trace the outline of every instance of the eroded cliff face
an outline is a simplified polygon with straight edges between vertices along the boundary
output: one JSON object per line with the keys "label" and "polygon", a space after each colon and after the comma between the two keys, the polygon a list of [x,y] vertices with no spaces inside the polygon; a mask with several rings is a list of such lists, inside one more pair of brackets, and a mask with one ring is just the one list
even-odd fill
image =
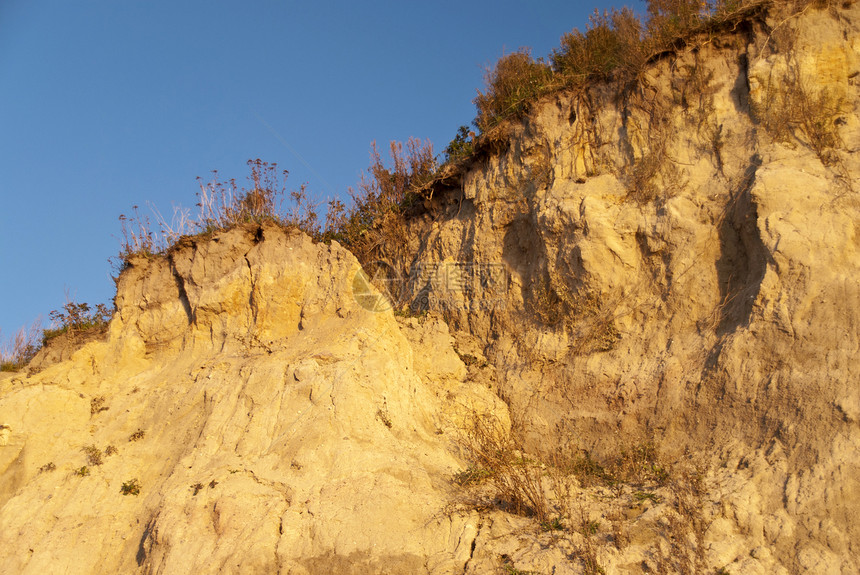
{"label": "eroded cliff face", "polygon": [[[811,8],[784,22],[765,17],[700,40],[659,59],[634,86],[623,89],[607,86],[553,96],[538,103],[523,123],[512,127],[509,144],[466,169],[458,187],[439,191],[429,212],[414,222],[416,263],[433,272],[413,277],[411,301],[443,311],[452,326],[479,335],[486,343],[485,352],[500,371],[500,394],[510,405],[527,447],[545,453],[560,446],[610,453],[625,442],[653,439],[666,454],[697,454],[706,461],[725,510],[714,516],[767,549],[791,572],[856,572],[860,529],[860,408],[860,333],[859,146],[860,5],[850,4],[830,11]],[[507,277],[498,281],[475,264],[503,264]]]}
{"label": "eroded cliff face", "polygon": [[[272,226],[252,226],[182,243],[167,258],[134,260],[118,279],[117,311],[105,341],[87,343],[70,358],[38,372],[0,380],[0,411],[7,432],[1,450],[0,564],[5,573],[231,573],[428,572],[462,572],[475,534],[476,514],[443,515],[449,501],[451,476],[463,466],[448,432],[466,406],[506,417],[506,407],[482,385],[463,382],[467,370],[453,350],[448,328],[437,320],[402,327],[416,342],[411,345],[377,292],[366,282],[354,257],[339,246],[314,245],[308,237]],[[426,356],[431,345],[436,361],[413,368],[414,350]],[[139,481],[139,496],[121,492],[132,480]]]}
{"label": "eroded cliff face", "polygon": [[[827,11],[810,8],[789,21],[754,18],[658,58],[635,85],[558,94],[539,102],[503,145],[466,169],[456,187],[437,191],[425,214],[411,221],[414,274],[409,297],[431,314],[399,319],[342,246],[316,244],[298,232],[257,225],[183,240],[163,258],[133,260],[118,280],[115,315],[105,336],[72,352],[45,354],[28,373],[0,375],[0,571],[14,573],[481,573],[527,571],[554,573],[857,573],[860,505],[860,258],[858,181],[860,42],[860,8],[854,4]],[[512,426],[525,450],[508,454],[512,473],[528,473],[550,513],[545,522],[517,515],[464,450],[474,420],[493,422],[503,436]],[[601,482],[544,461],[590,452],[589,466],[646,443],[664,454],[625,460],[638,480]]]}

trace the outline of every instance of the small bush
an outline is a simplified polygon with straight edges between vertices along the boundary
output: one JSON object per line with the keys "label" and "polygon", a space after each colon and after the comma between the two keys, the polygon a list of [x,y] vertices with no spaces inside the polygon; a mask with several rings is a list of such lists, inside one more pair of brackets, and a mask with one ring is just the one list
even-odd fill
{"label": "small bush", "polygon": [[104,455],[106,456],[110,456],[115,454],[119,452],[118,451],[117,448],[112,445],[110,445],[105,448]]}
{"label": "small bush", "polygon": [[53,462],[49,462],[39,468],[39,473],[43,473],[50,472],[56,470],[56,466]]}
{"label": "small bush", "polygon": [[597,11],[591,16],[587,30],[584,34],[577,29],[563,35],[560,48],[553,51],[552,60],[554,70],[565,78],[568,83],[579,83],[593,79],[607,79],[619,73],[625,80],[636,76],[644,66],[647,56],[646,47],[643,41],[641,20],[628,8],[601,13]]}
{"label": "small bush", "polygon": [[649,18],[648,27],[649,35],[658,45],[662,46],[675,39],[684,36],[710,16],[709,3],[702,0],[648,0],[648,10]]}
{"label": "small bush", "polygon": [[485,91],[478,94],[474,101],[478,113],[474,123],[482,132],[486,132],[503,120],[521,115],[527,108],[528,103],[549,92],[555,85],[551,67],[541,58],[535,60],[527,47],[517,51],[501,57],[492,69],[488,69],[485,75]]}
{"label": "small bush", "polygon": [[120,490],[123,495],[139,495],[141,489],[141,485],[138,479],[134,478],[123,483]]}
{"label": "small bush", "polygon": [[141,429],[138,429],[137,431],[132,434],[129,438],[129,442],[135,442],[145,437],[145,431]]}
{"label": "small bush", "polygon": [[454,139],[448,145],[445,150],[445,163],[454,163],[464,158],[470,157],[474,152],[474,138],[475,134],[469,130],[468,126],[460,126]]}
{"label": "small bush", "polygon": [[82,468],[77,469],[74,471],[74,475],[85,477],[90,475],[90,471],[89,467],[85,466],[80,467]]}
{"label": "small bush", "polygon": [[74,339],[83,332],[105,326],[111,319],[113,312],[104,304],[97,304],[94,309],[88,303],[79,303],[69,298],[67,294],[67,300],[62,309],[53,311],[49,314],[54,327],[43,331],[43,344],[57,336],[67,333]]}

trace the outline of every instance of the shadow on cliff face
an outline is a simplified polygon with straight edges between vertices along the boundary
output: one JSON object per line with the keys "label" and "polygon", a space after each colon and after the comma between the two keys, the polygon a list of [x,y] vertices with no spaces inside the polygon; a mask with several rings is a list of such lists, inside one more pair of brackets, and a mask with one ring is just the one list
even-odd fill
{"label": "shadow on cliff face", "polygon": [[718,228],[721,255],[716,264],[720,293],[720,304],[717,310],[717,320],[716,333],[721,336],[730,334],[740,327],[745,327],[749,325],[752,309],[766,271],[766,251],[758,232],[756,207],[751,198],[750,191],[755,180],[755,174],[761,162],[758,158],[754,158],[738,188],[732,195],[726,206]]}

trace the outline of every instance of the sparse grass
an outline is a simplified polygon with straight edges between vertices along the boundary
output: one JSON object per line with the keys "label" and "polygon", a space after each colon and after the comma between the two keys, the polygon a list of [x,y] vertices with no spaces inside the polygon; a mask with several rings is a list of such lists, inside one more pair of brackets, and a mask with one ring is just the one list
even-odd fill
{"label": "sparse grass", "polygon": [[127,481],[122,484],[120,491],[124,495],[133,495],[137,496],[140,492],[142,487],[138,479],[134,478]]}
{"label": "sparse grass", "polygon": [[508,575],[537,575],[537,572],[528,570],[523,570],[516,568],[514,563],[510,556],[506,554],[502,554],[499,558],[501,567],[501,573]]}
{"label": "sparse grass", "polygon": [[581,286],[571,286],[569,281],[556,274],[545,273],[531,283],[526,301],[526,308],[532,317],[543,325],[559,330],[564,329],[570,334],[572,343],[570,350],[572,354],[583,354],[608,351],[614,348],[621,335],[615,324],[615,313],[617,309],[612,302]]}
{"label": "sparse grass", "polygon": [[655,493],[639,491],[636,491],[633,495],[634,499],[641,501],[649,501],[653,503],[658,504],[662,502],[662,499],[657,495]]}
{"label": "sparse grass", "polygon": [[472,469],[482,471],[459,477],[462,486],[471,483],[485,473],[488,481],[494,488],[497,500],[502,509],[512,513],[535,518],[540,523],[549,522],[552,518],[552,511],[545,493],[542,479],[544,472],[539,464],[524,457],[519,445],[502,427],[499,422],[491,418],[482,418],[474,415],[464,431],[462,440],[473,463]]}
{"label": "sparse grass", "polygon": [[41,319],[37,319],[29,328],[22,326],[8,342],[3,341],[2,332],[0,332],[0,372],[18,371],[28,364],[40,349],[42,332],[41,325]]}
{"label": "sparse grass", "polygon": [[462,353],[455,348],[455,352],[463,363],[468,367],[475,366],[480,368],[487,367],[488,362],[484,360],[480,360],[475,356],[471,354]]}
{"label": "sparse grass", "polygon": [[473,466],[471,466],[466,469],[454,474],[453,479],[457,485],[464,487],[478,484],[489,478],[490,472],[484,469]]}
{"label": "sparse grass", "polygon": [[594,535],[598,533],[600,529],[600,525],[599,521],[593,520],[584,519],[581,524],[579,531],[583,536],[588,537]]}
{"label": "sparse grass", "polygon": [[317,211],[317,204],[313,202],[305,185],[289,193],[289,209],[282,209],[287,196],[286,191],[287,170],[279,171],[276,164],[256,159],[247,161],[251,173],[248,179],[248,186],[240,186],[234,178],[223,182],[216,170],[208,183],[198,177],[199,187],[196,218],[187,208],[177,207],[170,222],[153,208],[154,225],[148,215],[141,214],[138,206],[133,206],[131,216],[120,215],[122,232],[121,247],[117,267],[121,270],[132,257],[153,257],[163,253],[176,243],[181,236],[210,233],[246,223],[274,222],[286,227],[296,227],[315,237],[321,233]]}
{"label": "sparse grass", "polygon": [[105,448],[104,455],[106,456],[110,456],[118,453],[118,449],[112,445],[110,445]]}
{"label": "sparse grass", "polygon": [[543,522],[540,526],[542,531],[561,531],[565,529],[565,526],[562,517],[555,517],[550,520]]}

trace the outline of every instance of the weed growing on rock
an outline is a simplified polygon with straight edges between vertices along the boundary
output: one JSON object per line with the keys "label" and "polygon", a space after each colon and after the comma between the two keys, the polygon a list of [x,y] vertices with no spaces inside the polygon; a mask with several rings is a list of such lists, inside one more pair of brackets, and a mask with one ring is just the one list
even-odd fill
{"label": "weed growing on rock", "polygon": [[141,429],[138,429],[137,431],[132,434],[129,438],[129,442],[136,442],[145,437],[145,431]]}
{"label": "weed growing on rock", "polygon": [[514,563],[508,554],[502,554],[499,558],[502,570],[503,573],[507,575],[537,575],[537,572],[524,570],[516,568]]}
{"label": "weed growing on rock", "polygon": [[454,474],[453,479],[456,484],[463,487],[479,484],[490,476],[490,472],[487,470],[473,466],[469,466],[468,468]]}
{"label": "weed growing on rock", "polygon": [[112,445],[110,445],[106,447],[104,452],[105,456],[109,456],[118,453],[118,452],[117,448]]}
{"label": "weed growing on rock", "polygon": [[90,471],[89,467],[85,466],[81,466],[83,467],[74,470],[73,474],[81,477],[85,477],[90,475]]}
{"label": "weed growing on rock", "polygon": [[134,478],[123,483],[120,490],[123,495],[139,495],[141,489],[141,485],[138,479]]}
{"label": "weed growing on rock", "polygon": [[49,462],[39,468],[39,473],[43,473],[50,472],[56,470],[56,466],[53,462]]}
{"label": "weed growing on rock", "polygon": [[544,531],[561,531],[566,528],[563,521],[561,517],[556,517],[548,521],[541,523],[540,527]]}
{"label": "weed growing on rock", "polygon": [[760,104],[753,107],[753,113],[775,140],[793,146],[797,140],[804,143],[814,151],[825,165],[836,165],[840,160],[834,150],[842,145],[837,123],[845,105],[843,98],[838,97],[832,89],[816,86],[802,74],[799,64],[793,60],[781,76],[770,78],[764,89]]}

